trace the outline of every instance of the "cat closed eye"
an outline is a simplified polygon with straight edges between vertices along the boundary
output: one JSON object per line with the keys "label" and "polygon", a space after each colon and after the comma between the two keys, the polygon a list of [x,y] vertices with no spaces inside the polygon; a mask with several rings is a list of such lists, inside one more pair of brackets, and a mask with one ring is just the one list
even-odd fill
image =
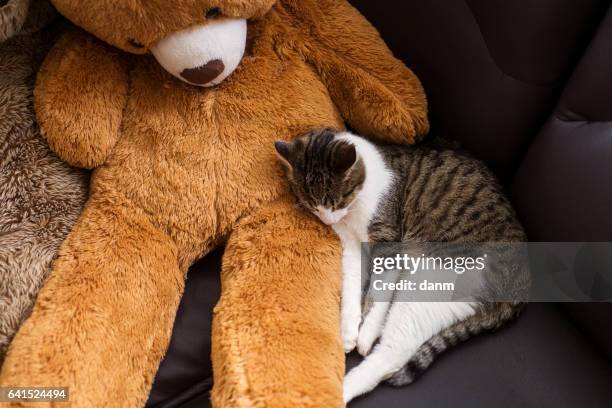
{"label": "cat closed eye", "polygon": [[342,195],[342,199],[346,199],[350,197],[354,192],[356,188],[357,187],[354,187],[346,192]]}
{"label": "cat closed eye", "polygon": [[129,38],[127,41],[129,45],[137,49],[144,48],[144,45],[135,39],[133,38]]}

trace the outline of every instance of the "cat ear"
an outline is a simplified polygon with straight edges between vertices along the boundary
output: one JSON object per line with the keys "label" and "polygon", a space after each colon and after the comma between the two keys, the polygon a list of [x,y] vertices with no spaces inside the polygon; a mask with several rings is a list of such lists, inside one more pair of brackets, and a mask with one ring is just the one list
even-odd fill
{"label": "cat ear", "polygon": [[292,166],[290,161],[291,151],[291,144],[287,142],[278,140],[274,143],[277,154],[281,161],[289,170]]}
{"label": "cat ear", "polygon": [[336,173],[344,173],[350,169],[355,163],[357,159],[356,151],[354,145],[350,143],[342,142],[333,150],[332,167]]}

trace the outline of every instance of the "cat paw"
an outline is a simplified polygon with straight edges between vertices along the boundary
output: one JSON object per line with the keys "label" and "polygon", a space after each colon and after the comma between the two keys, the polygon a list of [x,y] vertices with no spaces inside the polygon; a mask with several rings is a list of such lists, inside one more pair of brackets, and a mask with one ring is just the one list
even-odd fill
{"label": "cat paw", "polygon": [[343,401],[345,405],[346,406],[354,397],[355,392],[352,391],[352,390],[345,387],[345,388],[343,391]]}
{"label": "cat paw", "polygon": [[342,318],[342,335],[343,345],[345,353],[349,353],[356,348],[359,331],[359,327],[361,320],[360,316],[352,316],[354,317]]}
{"label": "cat paw", "polygon": [[370,327],[370,325],[365,325],[365,321],[359,332],[357,340],[357,349],[360,355],[365,356],[369,354],[374,344],[378,338],[380,334],[380,330],[374,327]]}
{"label": "cat paw", "polygon": [[360,390],[361,387],[359,385],[354,379],[347,375],[344,380],[343,385],[343,400],[345,405],[349,403],[353,399],[361,393]]}
{"label": "cat paw", "polygon": [[357,345],[358,352],[363,356],[365,356],[369,354],[374,344],[382,334],[389,303],[387,302],[379,302],[373,304],[368,314],[366,314],[359,330]]}
{"label": "cat paw", "polygon": [[363,370],[364,366],[360,370],[358,365],[346,375],[343,384],[343,402],[346,404],[355,398],[370,391],[375,388],[379,381],[377,379],[374,375],[366,370]]}

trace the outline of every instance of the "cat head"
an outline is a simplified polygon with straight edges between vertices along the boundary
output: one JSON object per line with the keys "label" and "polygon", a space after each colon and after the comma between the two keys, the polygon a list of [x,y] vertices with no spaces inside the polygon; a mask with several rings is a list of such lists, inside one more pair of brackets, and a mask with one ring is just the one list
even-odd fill
{"label": "cat head", "polygon": [[326,224],[330,225],[339,222],[348,212],[351,206],[355,201],[364,183],[366,174],[365,166],[353,144],[336,138],[337,130],[325,129],[312,132],[298,138],[291,142],[277,141],[275,147],[279,157],[284,166],[290,186],[300,205],[317,216]]}

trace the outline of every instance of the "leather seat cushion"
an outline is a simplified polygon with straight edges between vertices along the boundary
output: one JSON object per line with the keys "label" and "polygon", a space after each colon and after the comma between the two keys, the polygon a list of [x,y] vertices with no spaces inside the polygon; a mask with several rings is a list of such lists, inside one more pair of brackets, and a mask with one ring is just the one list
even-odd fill
{"label": "leather seat cushion", "polygon": [[[498,407],[546,407],[571,408],[582,406],[593,408],[609,407],[612,400],[612,365],[597,352],[580,332],[566,317],[556,304],[530,304],[517,322],[495,333],[482,335],[460,345],[444,354],[412,385],[400,388],[382,385],[366,396],[354,400],[350,408],[401,408],[413,406],[452,407],[493,406]],[[191,392],[187,380],[184,376],[181,386],[175,386],[176,394],[171,397],[170,388],[166,387],[168,398],[154,406],[160,407],[209,407],[208,390],[201,389],[198,393]],[[358,363],[360,357],[353,354],[348,357],[347,366],[352,366]],[[162,365],[156,386],[161,386],[159,379],[166,376],[167,365]],[[180,312],[183,318],[192,313],[202,314],[191,308]],[[196,334],[179,330],[175,330],[175,336],[190,336]],[[191,382],[196,383],[202,379],[192,378]]]}

